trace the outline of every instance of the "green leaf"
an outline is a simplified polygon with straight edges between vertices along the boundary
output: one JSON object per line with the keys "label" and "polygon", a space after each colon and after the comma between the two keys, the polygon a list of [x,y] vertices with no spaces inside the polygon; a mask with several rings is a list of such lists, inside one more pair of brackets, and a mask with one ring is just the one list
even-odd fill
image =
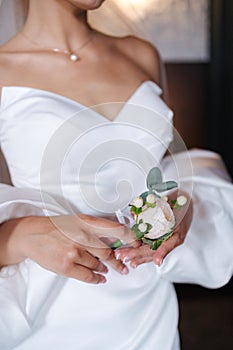
{"label": "green leaf", "polygon": [[157,239],[151,239],[143,237],[142,239],[141,239],[144,244],[148,244],[149,245],[151,250],[155,250],[158,249],[161,244],[165,241],[172,236],[173,232],[174,231],[170,231],[159,238]]}
{"label": "green leaf", "polygon": [[149,223],[145,223],[147,224],[147,233],[151,230],[153,226]]}
{"label": "green leaf", "polygon": [[142,238],[142,242],[145,244],[148,244],[150,247],[150,249],[153,243],[153,240],[148,239],[146,238]]}
{"label": "green leaf", "polygon": [[151,204],[151,203],[146,202],[145,205],[146,203],[147,208],[155,208],[156,207],[156,203]]}
{"label": "green leaf", "polygon": [[121,241],[122,240],[118,240],[114,242],[110,245],[110,248],[115,249],[116,249],[122,246],[123,245]]}
{"label": "green leaf", "polygon": [[179,205],[177,202],[176,200],[176,202],[173,206],[173,209],[181,210],[183,207],[184,206]]}
{"label": "green leaf", "polygon": [[140,214],[142,212],[142,208],[138,208],[134,206],[131,206],[130,211],[134,213],[136,215]]}
{"label": "green leaf", "polygon": [[176,187],[177,187],[177,183],[174,181],[166,181],[168,182],[163,182],[159,184],[155,184],[152,189],[158,192],[162,192],[167,191]]}
{"label": "green leaf", "polygon": [[143,193],[139,196],[143,199],[144,202],[146,202],[146,198],[149,193],[149,191],[147,191]]}
{"label": "green leaf", "polygon": [[153,190],[153,186],[162,182],[162,175],[160,169],[157,167],[155,167],[150,170],[148,175],[147,178],[147,186],[149,190]]}
{"label": "green leaf", "polygon": [[136,215],[138,215],[142,212],[142,208],[136,208],[135,206],[135,211],[134,211]]}
{"label": "green leaf", "polygon": [[137,231],[139,232],[136,232],[136,239],[139,240],[140,240],[144,237],[145,233],[140,232],[142,231]]}
{"label": "green leaf", "polygon": [[159,240],[156,240],[152,243],[151,248],[151,250],[157,250],[162,243],[163,241],[161,239],[157,239]]}

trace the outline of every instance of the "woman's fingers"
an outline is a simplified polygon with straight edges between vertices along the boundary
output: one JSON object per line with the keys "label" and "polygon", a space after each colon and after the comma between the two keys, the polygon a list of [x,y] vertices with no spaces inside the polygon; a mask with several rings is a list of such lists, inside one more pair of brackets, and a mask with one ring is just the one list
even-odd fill
{"label": "woman's fingers", "polygon": [[146,257],[137,259],[133,259],[130,263],[130,265],[132,268],[136,268],[140,265],[146,263],[152,262],[153,260],[153,256],[149,257],[148,258]]}
{"label": "woman's fingers", "polygon": [[171,237],[166,241],[164,241],[158,249],[154,251],[150,249],[148,245],[143,245],[138,248],[120,248],[115,251],[116,258],[122,260],[124,263],[129,262],[132,267],[136,267],[141,264],[152,261],[157,265],[160,266],[165,258],[171,251],[184,242],[185,236],[185,230],[179,225],[176,229]]}
{"label": "woman's fingers", "polygon": [[[81,265],[96,269],[96,268],[105,271],[104,266],[100,264],[96,266],[89,265],[91,256],[95,259],[97,258],[103,262],[105,262],[113,268],[118,272],[122,274],[128,274],[128,269],[121,261],[117,261],[114,254],[113,250],[104,243],[96,234],[96,229],[102,226],[102,220],[108,221],[104,223],[106,225],[108,222],[109,227],[114,226],[122,226],[117,223],[113,223],[108,220],[100,219],[100,223],[98,218],[85,215],[80,215],[81,219],[76,216],[71,216],[55,217],[55,223],[57,227],[61,229],[60,233],[61,232],[66,241],[66,243],[73,242],[73,247],[69,253],[71,260],[75,261]],[[89,260],[86,260],[87,256],[83,252],[90,253],[88,254]],[[106,230],[104,226],[105,231],[109,232],[110,229]],[[77,250],[76,254],[75,246]]]}
{"label": "woman's fingers", "polygon": [[102,273],[106,273],[108,272],[108,268],[96,257],[93,256],[86,251],[81,249],[77,249],[77,253],[72,260],[77,265],[81,265],[87,267],[87,268],[96,272]]}
{"label": "woman's fingers", "polygon": [[[127,267],[121,262],[123,261],[116,260],[114,253],[115,252],[97,237],[93,234],[89,232],[88,233],[80,232],[80,237],[83,237],[83,239],[79,238],[81,239],[78,241],[82,241],[82,244],[78,244],[82,247],[83,251],[84,251],[88,252],[90,257],[95,257],[104,262],[105,262],[118,272],[122,274],[126,274],[129,272]],[[80,257],[79,256],[80,264],[81,264],[86,266],[87,262],[82,259],[84,258]],[[95,268],[102,269],[105,271],[104,266],[106,265],[100,263],[97,268],[95,265]],[[100,272],[102,272],[101,269]]]}
{"label": "woman's fingers", "polygon": [[96,273],[92,270],[84,266],[77,264],[73,264],[72,268],[71,266],[70,268],[68,277],[76,279],[86,283],[95,284],[99,284],[104,283],[106,282],[106,278],[103,275]]}
{"label": "woman's fingers", "polygon": [[79,215],[79,218],[82,222],[82,227],[85,232],[88,232],[101,238],[112,238],[119,239],[132,246],[137,247],[141,244],[139,242],[135,240],[135,235],[133,231],[128,227],[119,223],[118,222],[103,218],[95,217],[87,215]]}
{"label": "woman's fingers", "polygon": [[120,248],[115,251],[115,254],[116,258],[122,260],[124,263],[135,260],[136,259],[145,259],[151,261],[153,260],[154,251],[151,250],[148,245],[141,245],[140,247],[136,248]]}
{"label": "woman's fingers", "polygon": [[67,251],[64,251],[63,257],[58,265],[58,261],[56,261],[56,268],[60,274],[70,278],[74,278],[82,281],[88,283],[92,283],[96,284],[101,283],[106,283],[106,278],[102,275],[108,272],[107,267],[95,257],[94,257],[86,251],[77,246],[71,245],[73,246],[67,248]]}
{"label": "woman's fingers", "polygon": [[120,224],[117,222],[102,218],[92,216],[88,215],[81,214],[79,215],[61,216],[53,217],[51,220],[55,227],[57,229],[65,236],[68,238],[84,247],[97,248],[103,248],[107,246],[103,242],[104,239],[107,238],[118,240],[119,239],[135,247],[137,247],[141,244],[137,241],[135,241],[135,235],[131,229],[124,225]]}
{"label": "woman's fingers", "polygon": [[174,249],[178,246],[182,244],[184,241],[185,236],[182,232],[182,231],[179,226],[168,240],[163,242],[161,245],[154,253],[153,259],[156,265],[160,266],[162,263],[165,257]]}
{"label": "woman's fingers", "polygon": [[129,270],[121,260],[117,260],[115,256],[114,251],[110,248],[107,247],[107,248],[98,249],[94,248],[89,248],[88,251],[93,255],[97,257],[102,261],[105,262],[118,272],[124,275],[127,274],[128,274]]}

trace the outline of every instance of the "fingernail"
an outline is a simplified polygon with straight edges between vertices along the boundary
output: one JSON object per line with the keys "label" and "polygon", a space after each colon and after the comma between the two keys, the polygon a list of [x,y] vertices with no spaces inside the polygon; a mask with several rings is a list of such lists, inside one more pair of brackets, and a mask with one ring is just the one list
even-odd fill
{"label": "fingernail", "polygon": [[138,263],[133,262],[131,265],[132,268],[135,269],[136,269],[138,265],[136,264]]}
{"label": "fingernail", "polygon": [[124,264],[130,260],[129,257],[124,257],[123,262]]}
{"label": "fingernail", "polygon": [[116,260],[120,260],[120,253],[117,253],[116,256]]}
{"label": "fingernail", "polygon": [[106,283],[107,280],[106,279],[104,276],[101,276],[100,281],[100,283],[104,283],[102,284]]}
{"label": "fingernail", "polygon": [[106,266],[104,266],[102,272],[104,273],[108,273],[109,270],[108,269]]}
{"label": "fingernail", "polygon": [[160,267],[162,265],[163,261],[163,259],[157,258],[155,262],[156,262],[156,264]]}
{"label": "fingernail", "polygon": [[126,267],[124,267],[121,273],[124,275],[127,275],[129,272],[128,268]]}

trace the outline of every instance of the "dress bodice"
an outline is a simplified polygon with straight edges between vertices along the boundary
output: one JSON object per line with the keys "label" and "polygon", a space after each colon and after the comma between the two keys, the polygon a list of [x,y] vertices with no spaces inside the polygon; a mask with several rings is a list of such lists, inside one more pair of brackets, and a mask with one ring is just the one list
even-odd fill
{"label": "dress bodice", "polygon": [[145,188],[145,175],[151,167],[159,164],[172,138],[172,112],[160,97],[161,90],[153,81],[144,81],[135,91],[126,103],[122,103],[120,111],[112,123],[92,108],[88,108],[73,100],[55,93],[27,87],[3,87],[0,120],[0,137],[2,150],[7,161],[13,184],[17,187],[30,187],[44,190],[54,194],[60,198],[65,198],[68,206],[75,206],[75,210],[97,214],[101,212],[113,212],[118,209],[127,206],[131,198]]}
{"label": "dress bodice", "polygon": [[[58,350],[96,349],[129,350],[179,349],[179,341],[177,332],[178,310],[175,293],[171,282],[196,283],[214,288],[225,284],[232,274],[232,211],[232,186],[225,177],[225,171],[219,164],[219,156],[205,151],[193,151],[188,155],[183,153],[164,158],[161,165],[165,177],[180,181],[175,175],[177,167],[185,169],[182,181],[187,186],[194,183],[193,199],[193,220],[184,244],[171,251],[159,268],[152,262],[131,270],[127,276],[120,275],[109,267],[106,285],[94,286],[59,276],[27,259],[16,266],[2,268],[0,278],[0,349],[26,350],[54,348]],[[17,187],[1,189],[0,222],[17,217],[32,215],[46,215],[43,202],[35,189],[41,189],[54,195],[65,205],[79,211],[97,215],[125,207],[133,196],[138,195],[145,187],[145,173],[160,162],[172,138],[172,113],[160,97],[161,90],[154,82],[146,81],[139,86],[126,103],[122,104],[120,111],[113,123],[95,111],[73,100],[51,92],[25,87],[3,87],[0,117],[0,143],[10,171],[13,184]],[[194,172],[193,177],[187,175],[186,164],[191,155]],[[61,213],[56,205],[52,209],[57,216]],[[219,246],[224,253],[219,258]]]}

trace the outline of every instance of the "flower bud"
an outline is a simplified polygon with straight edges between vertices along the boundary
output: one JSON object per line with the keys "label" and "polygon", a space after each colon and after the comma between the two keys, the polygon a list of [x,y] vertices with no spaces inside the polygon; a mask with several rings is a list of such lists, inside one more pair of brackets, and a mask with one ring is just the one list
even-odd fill
{"label": "flower bud", "polygon": [[138,198],[135,198],[133,202],[133,206],[135,206],[137,208],[141,208],[143,205],[143,199],[140,197],[136,197]]}
{"label": "flower bud", "polygon": [[178,197],[177,200],[177,204],[180,206],[184,206],[187,202],[187,198],[184,196],[182,195]]}
{"label": "flower bud", "polygon": [[141,223],[140,225],[139,223],[138,229],[143,233],[147,231],[147,224],[143,223]]}
{"label": "flower bud", "polygon": [[150,204],[154,204],[156,201],[156,197],[153,193],[148,195],[147,194],[146,201]]}

